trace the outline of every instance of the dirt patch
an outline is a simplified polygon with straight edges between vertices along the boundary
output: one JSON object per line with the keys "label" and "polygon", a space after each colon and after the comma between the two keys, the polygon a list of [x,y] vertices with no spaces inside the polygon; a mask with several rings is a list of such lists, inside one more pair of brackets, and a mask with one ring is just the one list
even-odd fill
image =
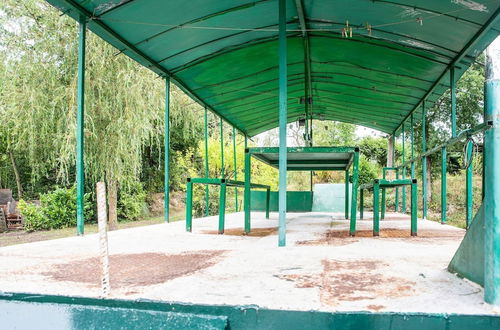
{"label": "dirt patch", "polygon": [[413,287],[416,283],[403,278],[384,276],[384,271],[381,269],[389,265],[374,261],[350,261],[322,260],[323,270],[320,274],[295,274],[279,275],[276,277],[289,281],[293,281],[298,288],[318,288],[321,302],[325,305],[335,306],[344,301],[370,300],[378,298],[396,298],[411,295],[414,291]]}
{"label": "dirt patch", "polygon": [[[421,230],[416,234],[419,236],[414,237],[410,236],[410,230],[408,230],[390,228],[380,230],[379,235],[380,238],[387,238],[408,239],[420,241],[450,239],[454,240],[463,238],[464,234],[462,231],[450,230]],[[354,243],[359,240],[356,238],[373,237],[373,230],[357,230],[355,237],[350,236],[348,230],[328,230],[322,238],[314,240],[298,241],[296,245],[329,245],[340,246]]]}
{"label": "dirt patch", "polygon": [[[124,254],[110,255],[110,276],[111,286],[115,288],[145,286],[163,283],[169,280],[188,275],[211,266],[217,263],[219,258],[225,251],[221,250],[207,251],[209,250],[192,253],[178,254],[169,255],[158,253]],[[53,266],[51,271],[42,273],[54,280],[86,283],[96,287],[100,285],[101,264],[98,257],[77,260],[66,263]]]}
{"label": "dirt patch", "polygon": [[[244,229],[240,228],[235,228],[227,229],[224,231],[224,235],[235,236],[242,236],[261,237],[270,236],[268,235],[276,234],[278,229],[277,227],[272,227],[268,228],[257,228],[251,229],[250,233],[249,234],[245,234]],[[217,235],[219,231],[215,230],[206,230],[201,232],[205,234],[216,235]]]}
{"label": "dirt patch", "polygon": [[373,305],[369,305],[366,307],[370,310],[376,311],[377,312],[385,308],[385,306],[381,305],[375,305],[371,304]]}

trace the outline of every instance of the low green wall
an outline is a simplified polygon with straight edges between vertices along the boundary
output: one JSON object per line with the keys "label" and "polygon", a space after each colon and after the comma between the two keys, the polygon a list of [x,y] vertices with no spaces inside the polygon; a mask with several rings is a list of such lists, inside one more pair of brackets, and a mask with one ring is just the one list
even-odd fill
{"label": "low green wall", "polygon": [[[312,212],[312,193],[309,191],[287,191],[287,212]],[[256,190],[251,192],[251,211],[265,211],[266,201],[266,191],[261,191]],[[270,212],[278,212],[278,192],[272,191],[270,195]]]}
{"label": "low green wall", "polygon": [[291,330],[314,329],[373,330],[377,329],[408,330],[434,329],[459,330],[479,329],[483,330],[500,329],[500,317],[493,315],[477,315],[400,313],[341,312],[299,311],[263,309],[256,306],[200,305],[152,301],[112,300],[32,294],[18,294],[0,293],[0,320],[2,328],[9,329],[172,329],[284,329]]}

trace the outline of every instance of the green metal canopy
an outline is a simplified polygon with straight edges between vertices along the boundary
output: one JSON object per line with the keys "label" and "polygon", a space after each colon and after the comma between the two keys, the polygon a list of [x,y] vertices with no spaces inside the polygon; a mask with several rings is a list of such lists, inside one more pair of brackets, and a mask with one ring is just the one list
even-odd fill
{"label": "green metal canopy", "polygon": [[[354,159],[355,152],[359,152],[359,148],[355,147],[289,147],[287,150],[287,171],[348,171]],[[273,167],[279,168],[279,147],[257,147],[246,149],[252,156]]]}
{"label": "green metal canopy", "polygon": [[[499,0],[314,0],[287,0],[288,72],[288,122],[295,121],[300,118],[334,120],[370,127],[387,133],[397,132],[412,112],[420,112],[423,100],[430,106],[450,85],[450,74],[458,79],[476,57],[500,33]],[[278,126],[278,0],[192,0],[46,0],[76,20],[86,19],[91,30],[125,54],[162,76],[168,77],[197,101],[211,110],[245,134],[251,136]]]}

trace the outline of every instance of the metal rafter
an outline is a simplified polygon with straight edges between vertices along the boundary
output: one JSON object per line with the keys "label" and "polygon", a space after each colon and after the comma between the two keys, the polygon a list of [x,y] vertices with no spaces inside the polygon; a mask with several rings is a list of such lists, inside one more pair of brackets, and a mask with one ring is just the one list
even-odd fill
{"label": "metal rafter", "polygon": [[493,26],[498,22],[500,14],[500,7],[495,12],[466,45],[458,54],[450,64],[443,72],[420,101],[408,115],[402,120],[400,125],[394,130],[392,134],[394,134],[400,129],[403,124],[417,109],[421,107],[423,102],[433,93],[436,87],[440,84],[442,79],[446,76],[449,71],[451,67],[456,66],[456,64],[466,57],[468,52],[475,46],[476,42],[488,32],[492,26]]}

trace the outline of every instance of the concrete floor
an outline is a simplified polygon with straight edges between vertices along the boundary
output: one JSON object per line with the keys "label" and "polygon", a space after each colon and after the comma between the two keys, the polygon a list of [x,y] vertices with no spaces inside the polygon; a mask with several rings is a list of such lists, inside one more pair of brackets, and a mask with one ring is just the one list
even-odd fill
{"label": "concrete floor", "polygon": [[[457,313],[493,313],[492,307],[484,303],[482,288],[447,272],[446,268],[465,233],[462,229],[419,219],[419,237],[409,237],[409,216],[388,213],[387,219],[381,222],[381,237],[371,237],[372,221],[369,212],[358,224],[359,235],[354,238],[346,237],[349,222],[339,214],[315,213],[289,213],[287,221],[287,245],[284,249],[277,246],[277,213],[271,213],[271,219],[266,220],[263,214],[254,212],[252,223],[256,236],[242,236],[243,213],[227,214],[226,219],[226,235],[213,234],[217,228],[218,217],[194,219],[192,233],[185,232],[185,221],[120,230],[109,233],[109,253],[123,261],[113,269],[112,261],[111,281],[115,276],[115,286],[111,288],[111,298],[137,299],[142,298],[171,301],[209,304],[252,305],[277,309],[341,311],[379,311]],[[23,292],[96,297],[100,295],[99,271],[89,266],[91,258],[98,256],[98,236],[93,234],[82,237],[74,237],[0,248],[0,290],[7,292]]]}

